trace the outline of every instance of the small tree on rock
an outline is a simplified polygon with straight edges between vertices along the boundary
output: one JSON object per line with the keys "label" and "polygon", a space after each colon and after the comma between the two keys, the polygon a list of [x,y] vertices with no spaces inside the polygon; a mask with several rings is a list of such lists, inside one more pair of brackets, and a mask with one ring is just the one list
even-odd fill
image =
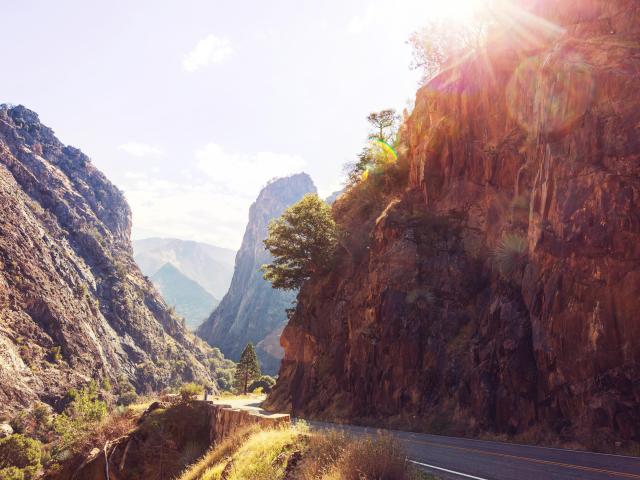
{"label": "small tree on rock", "polygon": [[400,118],[394,109],[387,109],[377,112],[372,112],[367,117],[367,121],[371,124],[371,129],[368,136],[369,141],[359,154],[357,161],[348,163],[345,167],[347,175],[347,185],[352,186],[361,181],[368,172],[382,166],[388,162],[388,152],[380,144],[386,144],[391,147],[395,146]]}
{"label": "small tree on rock", "polygon": [[236,389],[246,395],[250,384],[261,376],[261,373],[259,364],[254,347],[252,343],[248,343],[241,355],[240,361],[237,365],[234,377],[234,382]]}
{"label": "small tree on rock", "polygon": [[307,194],[299,202],[287,209],[281,217],[271,222],[268,231],[268,236],[264,243],[266,248],[274,258],[271,264],[263,265],[264,278],[272,283],[273,288],[288,290],[298,289],[313,274],[327,267],[333,256],[338,239],[338,229],[331,212],[331,208],[315,194]]}

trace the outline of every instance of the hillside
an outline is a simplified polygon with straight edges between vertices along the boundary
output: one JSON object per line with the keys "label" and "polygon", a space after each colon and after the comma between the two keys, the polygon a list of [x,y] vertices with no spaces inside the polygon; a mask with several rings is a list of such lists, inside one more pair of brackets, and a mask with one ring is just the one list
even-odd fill
{"label": "hillside", "polygon": [[236,253],[234,250],[218,247],[207,243],[169,238],[148,238],[133,241],[134,259],[144,274],[151,277],[166,264],[170,263],[180,271],[185,276],[196,282],[216,298],[221,298],[227,293],[233,274],[234,261]]}
{"label": "hillside", "polygon": [[142,391],[159,388],[191,379],[209,381],[212,375],[206,358],[213,352],[186,331],[133,261],[130,239],[131,213],[123,195],[91,162],[80,150],[60,143],[49,128],[43,125],[35,113],[21,106],[13,107],[2,105],[0,111],[0,305],[0,414],[32,404],[38,398],[54,406],[73,387],[95,380],[109,379],[113,385],[122,375]]}
{"label": "hillside", "polygon": [[196,329],[209,315],[220,302],[196,282],[186,276],[170,263],[165,263],[150,279],[169,305],[175,307],[176,313],[181,317],[185,318],[187,327],[192,330]]}
{"label": "hillside", "polygon": [[629,0],[556,1],[518,2],[505,23],[492,29],[488,46],[447,69],[418,91],[414,109],[400,131],[403,147],[398,164],[364,181],[338,199],[333,212],[349,239],[348,249],[338,250],[335,267],[326,275],[316,277],[302,287],[294,315],[282,335],[285,357],[269,405],[301,415],[384,422],[398,426],[464,435],[506,433],[540,441],[558,439],[593,447],[640,439],[640,297],[640,145],[638,141],[640,76],[640,6]]}
{"label": "hillside", "polygon": [[280,333],[287,319],[286,310],[290,308],[295,297],[295,292],[283,292],[272,289],[270,283],[263,279],[260,267],[270,261],[270,257],[264,248],[263,241],[266,237],[268,223],[273,219],[279,217],[286,208],[301,199],[305,194],[316,190],[311,178],[306,174],[302,173],[273,181],[263,189],[250,209],[248,222],[241,247],[236,258],[235,270],[230,288],[218,307],[196,333],[210,344],[219,348],[225,356],[233,360],[238,360],[242,351],[248,342],[256,344],[258,356],[264,372],[275,373],[279,367],[282,351],[279,342]]}

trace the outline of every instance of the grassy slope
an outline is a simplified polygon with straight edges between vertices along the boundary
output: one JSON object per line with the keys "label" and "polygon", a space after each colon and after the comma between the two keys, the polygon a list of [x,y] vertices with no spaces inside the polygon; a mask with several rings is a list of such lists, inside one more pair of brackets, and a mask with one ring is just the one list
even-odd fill
{"label": "grassy slope", "polygon": [[324,480],[360,480],[365,479],[424,480],[436,478],[416,471],[405,463],[405,456],[400,446],[389,437],[354,439],[338,432],[310,432],[303,424],[289,428],[273,430],[245,430],[227,439],[211,450],[181,476],[179,480]]}

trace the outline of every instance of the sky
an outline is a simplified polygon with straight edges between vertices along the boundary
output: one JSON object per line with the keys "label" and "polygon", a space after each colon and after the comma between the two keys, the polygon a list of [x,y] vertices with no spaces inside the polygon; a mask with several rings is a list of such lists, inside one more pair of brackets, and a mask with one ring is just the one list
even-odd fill
{"label": "sky", "polygon": [[23,0],[0,5],[4,41],[0,43],[3,71],[0,77],[0,103],[22,104],[38,113],[42,122],[53,129],[62,142],[80,148],[125,194],[133,213],[133,239],[160,236],[202,241],[229,248],[239,248],[250,206],[269,179],[303,171],[311,175],[323,197],[342,187],[343,165],[353,160],[367,139],[367,113],[387,108],[403,109],[414,98],[420,74],[410,69],[411,51],[405,40],[438,9],[449,8],[462,0],[450,0],[443,8],[441,0],[303,0],[239,1],[199,0],[140,0],[97,2],[74,0]]}

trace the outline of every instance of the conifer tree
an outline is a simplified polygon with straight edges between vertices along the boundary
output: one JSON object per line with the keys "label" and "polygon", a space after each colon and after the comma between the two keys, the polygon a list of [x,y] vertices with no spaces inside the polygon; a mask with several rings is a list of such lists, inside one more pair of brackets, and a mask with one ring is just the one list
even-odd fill
{"label": "conifer tree", "polygon": [[252,343],[248,343],[241,355],[240,360],[237,365],[234,377],[234,382],[236,389],[246,395],[249,384],[261,377],[260,367],[253,344]]}

